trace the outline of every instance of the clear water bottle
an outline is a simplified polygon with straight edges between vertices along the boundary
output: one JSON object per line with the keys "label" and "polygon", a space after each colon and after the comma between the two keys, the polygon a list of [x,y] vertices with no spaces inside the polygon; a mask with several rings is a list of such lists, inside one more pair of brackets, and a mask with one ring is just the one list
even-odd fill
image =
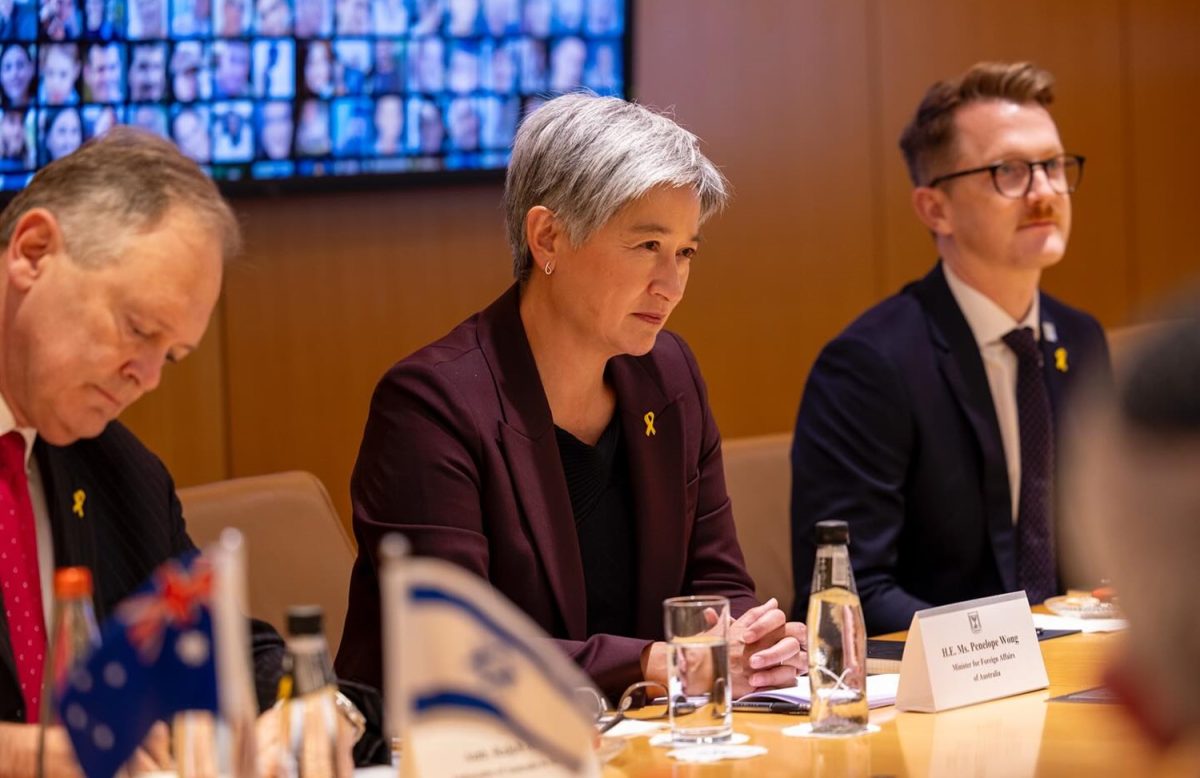
{"label": "clear water bottle", "polygon": [[861,606],[848,554],[849,530],[845,521],[821,521],[815,527],[817,552],[807,619],[809,670],[812,704],[810,716],[814,732],[837,734],[852,734],[865,731],[868,718],[868,704],[866,694],[866,632]]}
{"label": "clear water bottle", "polygon": [[58,699],[68,676],[77,663],[86,659],[101,641],[94,614],[92,577],[89,568],[80,566],[57,569],[54,576],[54,606],[44,671],[40,713],[40,725],[38,745],[38,777],[45,774],[45,740],[46,728],[60,724],[57,713]]}
{"label": "clear water bottle", "polygon": [[288,634],[284,676],[280,683],[282,741],[285,745],[283,760],[284,774],[301,778],[333,778],[340,775],[337,749],[339,714],[336,704],[337,684],[322,626],[323,616],[320,606],[306,605],[289,608],[287,616]]}

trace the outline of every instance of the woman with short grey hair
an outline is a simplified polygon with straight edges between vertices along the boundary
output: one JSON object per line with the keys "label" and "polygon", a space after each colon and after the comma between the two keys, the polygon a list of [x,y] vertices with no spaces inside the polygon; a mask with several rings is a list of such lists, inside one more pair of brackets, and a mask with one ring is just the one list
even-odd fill
{"label": "woman with short grey hair", "polygon": [[519,127],[508,172],[504,197],[507,232],[514,259],[514,277],[520,282],[527,281],[532,261],[525,222],[531,209],[540,206],[554,212],[572,240],[579,246],[623,206],[658,187],[691,190],[699,200],[701,224],[723,208],[729,198],[725,178],[699,150],[697,138],[667,117],[618,98],[599,98],[581,92],[557,97],[533,113]]}
{"label": "woman with short grey hair", "polygon": [[773,600],[759,606],[739,548],[724,480],[720,440],[694,356],[681,338],[663,328],[684,292],[702,223],[728,199],[725,179],[700,150],[697,138],[666,117],[621,99],[572,94],[551,100],[528,117],[517,132],[504,198],[516,283],[496,301],[436,342],[394,365],[376,388],[351,486],[359,557],[352,577],[349,614],[338,660],[338,676],[379,688],[381,680],[377,548],[382,534],[399,530],[411,540],[414,553],[447,558],[481,575],[535,619],[611,696],[638,680],[666,681],[662,600],[677,595],[725,594],[738,618],[730,633],[734,694],[792,682],[805,664],[803,625],[788,622]]}

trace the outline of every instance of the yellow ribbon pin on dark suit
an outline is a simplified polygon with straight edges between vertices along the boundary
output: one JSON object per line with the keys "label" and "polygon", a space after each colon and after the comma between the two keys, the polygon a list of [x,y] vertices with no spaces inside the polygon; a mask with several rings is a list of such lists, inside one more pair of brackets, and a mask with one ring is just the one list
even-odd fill
{"label": "yellow ribbon pin on dark suit", "polygon": [[84,504],[86,497],[84,490],[78,489],[73,494],[73,500],[74,502],[72,510],[79,518],[84,518]]}
{"label": "yellow ribbon pin on dark suit", "polygon": [[1064,373],[1068,371],[1067,350],[1062,347],[1058,347],[1054,353],[1056,369]]}
{"label": "yellow ribbon pin on dark suit", "polygon": [[654,427],[654,422],[655,416],[653,412],[648,412],[643,416],[646,427],[645,434],[647,437],[656,435],[656,431]]}

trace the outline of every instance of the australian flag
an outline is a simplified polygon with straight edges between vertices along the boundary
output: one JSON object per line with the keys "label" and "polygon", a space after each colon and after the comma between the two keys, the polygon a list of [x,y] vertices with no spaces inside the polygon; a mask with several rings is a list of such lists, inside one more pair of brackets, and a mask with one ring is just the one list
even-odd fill
{"label": "australian flag", "polygon": [[156,720],[170,721],[171,715],[182,710],[217,710],[218,699],[212,623],[210,608],[214,573],[207,559],[195,551],[161,565],[146,584],[120,604],[102,630],[102,644],[87,661],[70,674],[59,704],[60,717],[72,741],[78,762],[88,778],[111,778],[136,750]]}

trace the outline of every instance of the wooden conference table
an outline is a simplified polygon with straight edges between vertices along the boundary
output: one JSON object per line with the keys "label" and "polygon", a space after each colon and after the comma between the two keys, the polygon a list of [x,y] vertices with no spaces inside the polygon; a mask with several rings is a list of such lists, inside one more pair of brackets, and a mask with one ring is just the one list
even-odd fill
{"label": "wooden conference table", "polygon": [[[890,707],[872,710],[870,719],[881,731],[857,738],[832,740],[783,736],[782,729],[808,720],[801,716],[735,713],[734,730],[750,736],[750,743],[766,746],[768,754],[754,758],[703,765],[684,764],[666,756],[668,749],[650,746],[647,737],[630,738],[625,749],[605,766],[604,778],[651,776],[741,776],[757,778],[780,775],[845,776],[972,776],[1143,775],[1151,772],[1156,758],[1116,705],[1046,701],[1050,698],[1098,686],[1108,657],[1123,638],[1122,633],[1073,634],[1040,643],[1050,682],[1049,689],[935,714],[901,713]],[[902,639],[903,633],[886,637]]]}

